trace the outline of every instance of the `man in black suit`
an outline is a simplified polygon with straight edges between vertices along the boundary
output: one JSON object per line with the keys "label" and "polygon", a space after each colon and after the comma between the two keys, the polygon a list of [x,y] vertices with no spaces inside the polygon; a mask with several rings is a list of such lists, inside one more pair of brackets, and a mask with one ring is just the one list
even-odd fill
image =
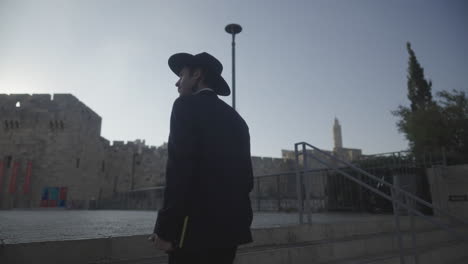
{"label": "man in black suit", "polygon": [[166,184],[163,208],[159,211],[153,234],[150,238],[154,241],[156,247],[169,253],[169,263],[179,264],[186,263],[213,263],[220,264],[233,262],[238,245],[252,242],[250,227],[253,215],[249,195],[253,187],[253,176],[250,151],[250,138],[247,124],[235,110],[218,98],[218,95],[226,96],[230,94],[230,88],[221,75],[223,65],[214,57],[206,52],[195,55],[180,53],[171,56],[168,62],[171,69],[179,78],[176,85],[181,96],[174,103],[171,116],[168,146],[168,159],[166,173]]}

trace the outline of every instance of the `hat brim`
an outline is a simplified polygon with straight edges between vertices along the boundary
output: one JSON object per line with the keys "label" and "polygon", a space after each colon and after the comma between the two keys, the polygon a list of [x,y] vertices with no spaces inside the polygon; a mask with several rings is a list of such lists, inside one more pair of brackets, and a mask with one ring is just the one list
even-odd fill
{"label": "hat brim", "polygon": [[230,87],[229,86],[225,80],[221,75],[216,75],[215,82],[217,82],[213,85],[215,85],[214,90],[218,95],[225,96],[229,96],[231,93]]}
{"label": "hat brim", "polygon": [[[199,64],[196,59],[194,55],[186,53],[178,53],[171,56],[168,61],[168,64],[171,70],[178,76],[179,76],[182,69],[187,66],[194,66]],[[225,80],[221,75],[215,74],[214,77],[214,87],[210,87],[219,95],[224,96],[229,96],[231,93],[230,87]]]}
{"label": "hat brim", "polygon": [[195,63],[195,58],[193,55],[186,53],[178,53],[171,56],[168,61],[168,64],[171,70],[178,76],[179,76],[180,72],[183,68],[183,67],[191,65]]}

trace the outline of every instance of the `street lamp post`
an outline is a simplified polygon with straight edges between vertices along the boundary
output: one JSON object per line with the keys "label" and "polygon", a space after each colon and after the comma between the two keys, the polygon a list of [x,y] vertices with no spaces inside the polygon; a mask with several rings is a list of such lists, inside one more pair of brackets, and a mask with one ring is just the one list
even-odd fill
{"label": "street lamp post", "polygon": [[234,110],[236,109],[235,96],[236,95],[235,91],[235,35],[241,32],[242,31],[242,27],[240,25],[236,24],[230,24],[225,27],[225,31],[230,34],[232,35],[232,106]]}

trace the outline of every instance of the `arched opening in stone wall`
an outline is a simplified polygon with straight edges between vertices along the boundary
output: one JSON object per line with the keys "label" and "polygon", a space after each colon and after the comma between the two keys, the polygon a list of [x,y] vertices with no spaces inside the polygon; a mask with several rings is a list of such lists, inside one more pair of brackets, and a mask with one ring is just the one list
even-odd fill
{"label": "arched opening in stone wall", "polygon": [[21,107],[21,105],[20,101],[17,101],[16,106],[17,108]]}

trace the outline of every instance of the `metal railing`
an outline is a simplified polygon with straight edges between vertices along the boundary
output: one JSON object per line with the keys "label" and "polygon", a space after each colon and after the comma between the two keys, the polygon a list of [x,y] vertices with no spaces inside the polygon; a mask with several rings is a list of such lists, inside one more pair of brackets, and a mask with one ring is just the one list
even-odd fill
{"label": "metal railing", "polygon": [[[304,212],[303,203],[303,190],[305,193],[305,197],[307,206],[306,211],[308,223],[311,223],[311,215],[310,192],[310,184],[303,184],[305,174],[312,171],[308,167],[309,158],[316,161],[320,164],[354,182],[360,186],[386,199],[392,203],[399,250],[400,260],[401,264],[405,263],[405,254],[403,250],[403,242],[400,224],[400,208],[406,209],[411,219],[410,227],[411,231],[413,252],[415,263],[418,264],[419,262],[415,236],[414,216],[418,216],[439,228],[443,229],[457,239],[464,241],[468,241],[468,236],[458,233],[449,225],[437,219],[428,216],[413,207],[414,204],[418,203],[431,209],[440,215],[446,217],[453,223],[468,225],[468,221],[460,217],[452,215],[415,195],[403,189],[395,183],[393,184],[381,179],[354,165],[314,146],[305,142],[295,143],[296,175],[297,203],[299,223],[303,223],[303,216]],[[385,193],[361,179],[362,175],[390,189],[390,195]],[[344,168],[350,168],[355,172],[359,173],[360,177],[354,176],[344,170]],[[327,158],[319,158],[317,154],[322,155]],[[302,168],[299,160],[302,155]],[[308,146],[313,152],[307,150]],[[309,176],[304,180],[310,180]],[[301,187],[305,185],[305,190]]]}
{"label": "metal railing", "polygon": [[[254,187],[250,197],[252,202],[252,207],[254,211],[279,212],[299,212],[297,205],[297,199],[298,199],[296,187],[296,171],[291,168],[291,171],[267,174],[257,175],[254,178]],[[325,169],[311,169],[306,172],[313,173],[318,173],[325,172]]]}

